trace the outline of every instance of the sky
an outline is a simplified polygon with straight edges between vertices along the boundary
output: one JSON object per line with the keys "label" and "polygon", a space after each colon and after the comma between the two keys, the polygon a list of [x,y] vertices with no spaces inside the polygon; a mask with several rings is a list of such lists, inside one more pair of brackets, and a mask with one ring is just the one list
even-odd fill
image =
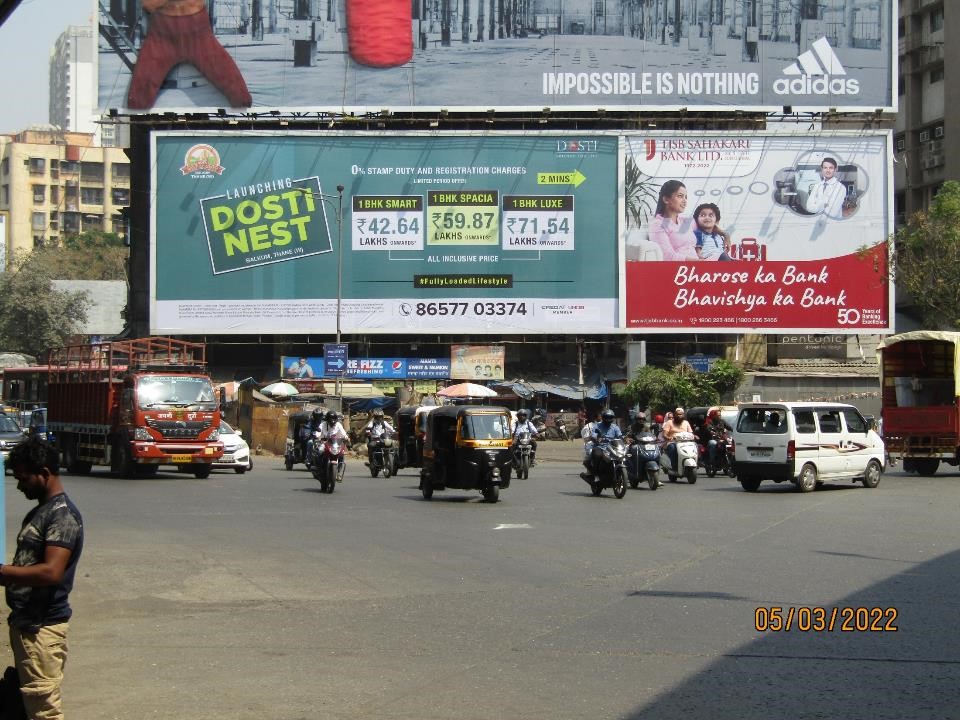
{"label": "sky", "polygon": [[70,25],[90,25],[95,3],[89,0],[22,0],[19,6],[0,28],[0,54],[5,70],[0,76],[0,132],[16,132],[34,124],[48,123],[49,62],[50,53],[58,37]]}

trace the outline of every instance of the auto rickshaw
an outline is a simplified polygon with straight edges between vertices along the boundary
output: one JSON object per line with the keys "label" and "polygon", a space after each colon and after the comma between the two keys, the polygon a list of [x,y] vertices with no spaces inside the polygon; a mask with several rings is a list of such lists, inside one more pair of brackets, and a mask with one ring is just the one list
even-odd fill
{"label": "auto rickshaw", "polygon": [[430,500],[434,491],[449,488],[479,490],[487,502],[498,502],[500,489],[509,487],[511,468],[511,421],[509,409],[497,406],[454,405],[434,408],[427,417],[427,431],[424,442],[420,486],[424,499]]}
{"label": "auto rickshaw", "polygon": [[399,409],[396,415],[396,426],[398,446],[397,464],[399,468],[420,466],[421,454],[417,443],[416,420],[417,406],[404,406]]}
{"label": "auto rickshaw", "polygon": [[311,419],[312,411],[302,411],[291,414],[288,418],[287,437],[285,443],[284,461],[286,470],[292,470],[295,464],[304,462],[310,470],[307,454],[307,432]]}

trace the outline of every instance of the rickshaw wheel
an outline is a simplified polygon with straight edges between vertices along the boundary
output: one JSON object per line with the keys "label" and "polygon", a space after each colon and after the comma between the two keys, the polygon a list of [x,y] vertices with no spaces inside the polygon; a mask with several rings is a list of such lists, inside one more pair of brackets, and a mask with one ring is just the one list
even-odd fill
{"label": "rickshaw wheel", "polygon": [[432,485],[428,482],[421,481],[421,489],[424,500],[431,500],[433,493],[433,489]]}
{"label": "rickshaw wheel", "polygon": [[294,463],[292,458],[288,456],[285,459],[285,468],[287,471],[291,471],[293,469]]}
{"label": "rickshaw wheel", "polygon": [[486,502],[493,503],[498,502],[499,496],[499,487],[496,485],[491,485],[481,491],[484,498]]}

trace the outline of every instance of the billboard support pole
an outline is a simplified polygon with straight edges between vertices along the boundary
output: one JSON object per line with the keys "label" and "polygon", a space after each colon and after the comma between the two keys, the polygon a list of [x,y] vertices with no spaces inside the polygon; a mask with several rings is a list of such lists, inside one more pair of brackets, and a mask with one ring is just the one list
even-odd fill
{"label": "billboard support pole", "polygon": [[[342,274],[343,254],[342,233],[343,211],[343,197],[344,185],[341,184],[336,186],[338,194],[337,222],[338,230],[338,261],[337,284],[336,325],[336,343],[339,345],[341,341],[341,315],[342,293]],[[342,409],[342,374],[338,374],[336,380],[336,393]]]}

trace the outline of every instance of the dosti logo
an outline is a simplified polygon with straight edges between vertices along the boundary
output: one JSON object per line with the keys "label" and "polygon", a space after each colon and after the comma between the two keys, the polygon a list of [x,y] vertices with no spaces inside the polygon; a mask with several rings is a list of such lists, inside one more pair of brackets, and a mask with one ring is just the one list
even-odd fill
{"label": "dosti logo", "polygon": [[774,92],[780,95],[857,95],[860,91],[859,80],[844,77],[847,72],[824,36],[814,42],[809,50],[799,55],[796,62],[792,63],[783,70],[783,74],[791,77],[777,79],[773,85]]}
{"label": "dosti logo", "polygon": [[181,169],[182,176],[193,175],[199,177],[211,177],[215,175],[221,175],[225,169],[220,164],[220,156],[216,149],[206,144],[198,144],[191,147],[185,154],[184,165]]}
{"label": "dosti logo", "polygon": [[575,154],[594,153],[598,151],[598,140],[557,140],[557,153],[571,153]]}

